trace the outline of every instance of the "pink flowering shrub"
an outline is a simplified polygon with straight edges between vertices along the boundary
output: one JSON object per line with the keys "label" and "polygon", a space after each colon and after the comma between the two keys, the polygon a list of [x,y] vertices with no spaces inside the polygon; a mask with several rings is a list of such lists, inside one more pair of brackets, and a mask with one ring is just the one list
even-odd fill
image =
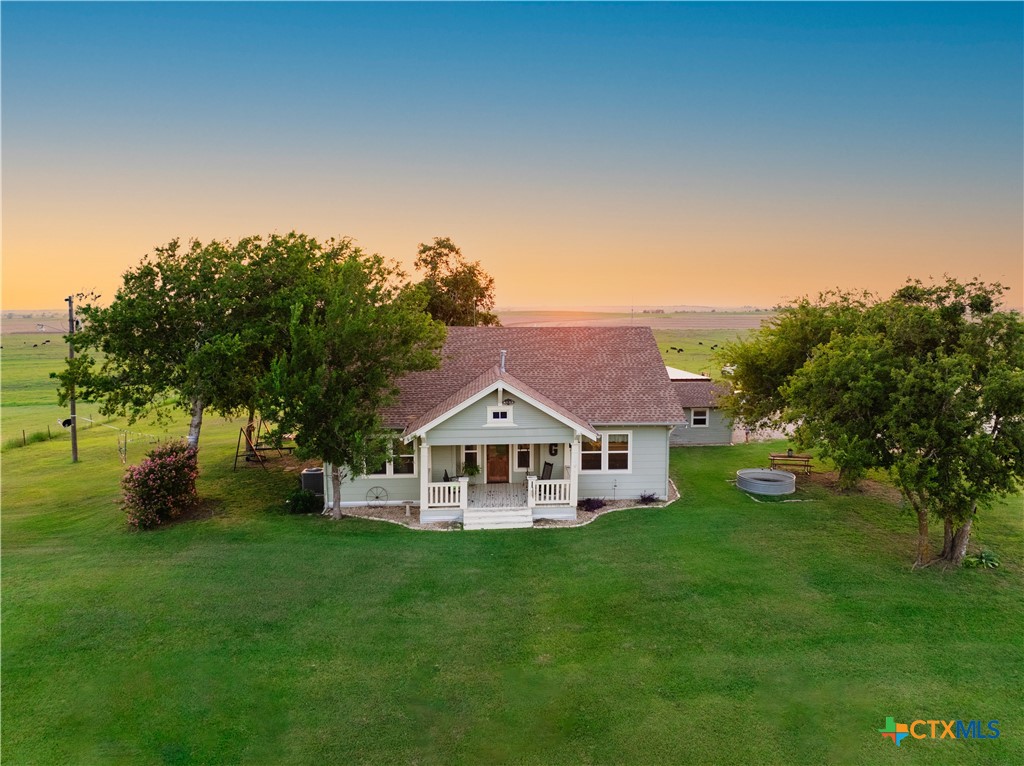
{"label": "pink flowering shrub", "polygon": [[197,449],[186,445],[182,440],[162,444],[153,449],[144,460],[137,465],[129,467],[122,480],[123,498],[121,503],[126,513],[129,525],[139,529],[148,529],[178,517],[197,503],[196,480],[198,473]]}

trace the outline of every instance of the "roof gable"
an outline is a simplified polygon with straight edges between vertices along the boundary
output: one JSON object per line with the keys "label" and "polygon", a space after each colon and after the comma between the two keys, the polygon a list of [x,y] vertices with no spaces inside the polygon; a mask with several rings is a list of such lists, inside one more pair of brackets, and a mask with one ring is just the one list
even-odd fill
{"label": "roof gable", "polygon": [[570,412],[560,405],[509,374],[503,371],[496,365],[459,390],[447,397],[433,408],[409,423],[402,436],[407,442],[415,436],[422,435],[435,426],[500,388],[521,398],[565,425],[592,438],[597,438],[597,434],[589,423]]}

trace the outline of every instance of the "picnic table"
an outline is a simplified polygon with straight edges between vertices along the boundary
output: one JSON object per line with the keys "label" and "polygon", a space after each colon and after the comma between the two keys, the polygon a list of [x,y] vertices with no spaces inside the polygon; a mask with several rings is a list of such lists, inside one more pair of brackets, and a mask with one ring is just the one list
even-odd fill
{"label": "picnic table", "polygon": [[770,469],[786,467],[800,468],[806,474],[810,474],[812,456],[807,454],[774,453],[770,453]]}

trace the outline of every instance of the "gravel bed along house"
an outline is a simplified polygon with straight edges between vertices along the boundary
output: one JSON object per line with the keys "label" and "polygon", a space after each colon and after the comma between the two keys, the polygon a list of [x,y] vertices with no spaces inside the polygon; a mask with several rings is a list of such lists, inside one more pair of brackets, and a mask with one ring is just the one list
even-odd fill
{"label": "gravel bed along house", "polygon": [[[460,522],[450,522],[422,524],[419,521],[419,510],[417,505],[409,504],[409,515],[406,515],[406,506],[364,506],[343,508],[344,516],[368,519],[398,524],[417,530],[444,531],[460,530],[462,526]],[[645,505],[640,504],[635,499],[611,501],[601,508],[592,512],[577,510],[577,520],[539,520],[534,522],[533,528],[564,528],[585,526],[604,514],[629,509],[662,509],[679,498],[679,493],[674,483],[669,481],[669,500]]]}

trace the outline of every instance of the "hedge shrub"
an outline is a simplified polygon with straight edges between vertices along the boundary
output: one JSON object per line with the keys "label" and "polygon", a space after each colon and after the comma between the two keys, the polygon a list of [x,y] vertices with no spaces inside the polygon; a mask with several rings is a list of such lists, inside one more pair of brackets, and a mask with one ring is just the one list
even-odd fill
{"label": "hedge shrub", "polygon": [[324,506],[322,499],[312,492],[306,489],[296,489],[289,496],[286,502],[289,511],[294,514],[308,514],[321,512]]}
{"label": "hedge shrub", "polygon": [[186,445],[185,441],[174,441],[159,445],[148,453],[147,457],[137,465],[129,467],[122,480],[123,498],[121,503],[126,513],[128,524],[139,529],[149,529],[176,518],[195,506],[198,501],[195,484],[198,473],[197,449]]}

